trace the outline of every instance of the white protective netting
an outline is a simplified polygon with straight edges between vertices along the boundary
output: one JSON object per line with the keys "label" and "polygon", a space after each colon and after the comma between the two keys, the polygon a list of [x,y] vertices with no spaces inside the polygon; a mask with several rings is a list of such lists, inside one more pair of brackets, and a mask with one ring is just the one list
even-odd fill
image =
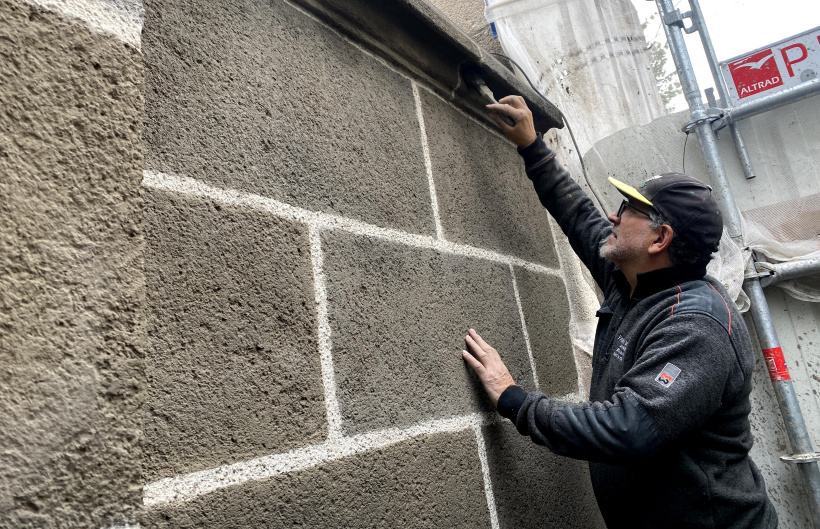
{"label": "white protective netting", "polygon": [[[820,193],[819,193],[743,212],[744,222],[743,230],[747,246],[769,262],[778,263],[820,258]],[[812,302],[820,302],[820,278],[816,275],[782,282],[775,284],[796,299]]]}
{"label": "white protective netting", "polygon": [[712,260],[707,267],[707,273],[720,281],[727,290],[740,311],[745,313],[750,307],[750,301],[742,289],[746,265],[752,253],[748,250],[742,251],[729,236],[728,232],[724,229],[719,245],[719,250],[713,256]]}

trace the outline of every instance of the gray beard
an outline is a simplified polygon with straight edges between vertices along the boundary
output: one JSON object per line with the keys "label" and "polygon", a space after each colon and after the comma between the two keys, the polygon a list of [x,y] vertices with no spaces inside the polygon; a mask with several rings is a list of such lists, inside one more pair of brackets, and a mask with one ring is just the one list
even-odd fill
{"label": "gray beard", "polygon": [[623,264],[634,259],[634,256],[630,255],[624,248],[618,248],[614,246],[607,249],[607,244],[609,240],[609,235],[600,243],[599,250],[599,255],[600,257],[609,261],[619,268],[623,269]]}
{"label": "gray beard", "polygon": [[611,261],[609,262],[613,262],[610,256],[606,255],[606,247],[608,243],[609,239],[612,234],[611,229],[605,238],[603,238],[599,244],[599,248],[598,252],[600,257],[604,259]]}

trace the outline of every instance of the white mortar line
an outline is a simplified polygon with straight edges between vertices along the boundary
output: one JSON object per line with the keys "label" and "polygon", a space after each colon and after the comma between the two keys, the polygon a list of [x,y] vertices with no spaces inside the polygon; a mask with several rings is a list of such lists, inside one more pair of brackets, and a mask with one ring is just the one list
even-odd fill
{"label": "white mortar line", "polygon": [[323,271],[323,252],[321,246],[321,237],[318,229],[312,226],[308,228],[311,248],[311,257],[314,279],[314,290],[317,313],[318,333],[318,341],[328,427],[328,443],[335,442],[342,434],[342,418],[336,392],[336,385],[332,354],[331,330],[327,312],[327,295],[325,279]]}
{"label": "white mortar line", "polygon": [[485,490],[486,500],[490,517],[491,529],[499,529],[499,525],[497,511],[487,455],[485,442],[482,431],[483,422],[477,416],[473,426],[476,438],[477,450],[481,466]]}
{"label": "white mortar line", "polygon": [[437,196],[436,192],[428,141],[424,119],[422,105],[417,85],[415,81],[411,80],[412,91],[416,107],[416,112],[420,130],[420,135],[425,168],[428,180],[431,200],[432,211],[435,223],[437,238],[444,239],[443,231],[440,218]]}
{"label": "white mortar line", "polygon": [[213,200],[227,205],[258,210],[277,216],[305,223],[312,228],[322,230],[339,230],[362,236],[380,238],[396,243],[419,248],[431,249],[439,252],[519,266],[535,272],[561,277],[561,271],[515,257],[467,245],[452,242],[425,235],[413,234],[390,228],[385,228],[348,218],[320,212],[310,211],[259,195],[234,190],[215,187],[192,178],[146,170],[143,174],[142,185],[145,187]]}
{"label": "white mortar line", "polygon": [[95,31],[110,34],[131,45],[139,50],[141,46],[141,24],[106,10],[98,1],[76,0],[24,0],[29,3],[69,18],[81,21]]}
{"label": "white mortar line", "polygon": [[526,324],[523,308],[521,301],[514,268],[512,264],[509,266],[515,298],[520,317],[522,331],[532,372],[535,388],[540,390],[535,361],[533,356],[531,344]]}
{"label": "white mortar line", "polygon": [[387,447],[419,436],[462,431],[475,428],[481,424],[490,423],[496,419],[480,414],[470,414],[450,418],[426,421],[404,428],[390,428],[337,439],[334,443],[328,442],[295,449],[285,453],[269,455],[220,467],[162,479],[146,484],[143,489],[143,504],[148,507],[170,503],[184,502],[219,489],[251,481],[269,478],[280,474],[297,471],[350,456]]}

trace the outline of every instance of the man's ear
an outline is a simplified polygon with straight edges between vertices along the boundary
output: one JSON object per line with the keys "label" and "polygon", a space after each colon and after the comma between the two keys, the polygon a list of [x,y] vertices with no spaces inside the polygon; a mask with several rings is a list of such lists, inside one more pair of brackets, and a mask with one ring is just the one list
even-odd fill
{"label": "man's ear", "polygon": [[648,250],[650,255],[657,255],[667,250],[674,236],[674,231],[672,227],[667,224],[662,224],[657,232],[657,235]]}

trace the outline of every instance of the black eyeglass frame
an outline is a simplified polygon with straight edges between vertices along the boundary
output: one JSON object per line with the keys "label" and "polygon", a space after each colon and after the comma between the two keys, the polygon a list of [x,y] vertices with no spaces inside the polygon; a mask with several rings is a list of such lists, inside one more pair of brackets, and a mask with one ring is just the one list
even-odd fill
{"label": "black eyeglass frame", "polygon": [[[630,208],[646,216],[652,221],[652,216],[648,213],[634,206],[628,202],[628,200],[624,199],[621,204],[617,212],[616,216],[620,219],[623,213],[626,208]],[[659,217],[663,224],[671,225],[664,217],[653,208],[654,213]]]}
{"label": "black eyeglass frame", "polygon": [[650,214],[634,206],[627,201],[629,200],[624,199],[621,204],[616,214],[616,217],[621,218],[623,213],[626,208],[630,208],[642,214],[651,219],[652,218]]}

